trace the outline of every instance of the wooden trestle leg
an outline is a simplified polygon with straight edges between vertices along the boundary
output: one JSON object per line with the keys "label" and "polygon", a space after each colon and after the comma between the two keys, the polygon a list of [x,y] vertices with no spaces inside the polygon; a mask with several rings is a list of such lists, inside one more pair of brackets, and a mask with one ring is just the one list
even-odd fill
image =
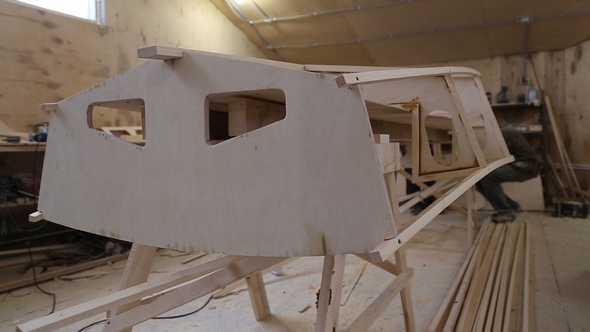
{"label": "wooden trestle leg", "polygon": [[[119,290],[127,289],[132,286],[138,285],[147,281],[149,276],[150,270],[158,247],[155,247],[134,243],[133,243],[120,284]],[[132,309],[140,305],[141,301],[137,299],[137,301],[123,305],[117,308],[112,309],[106,313],[109,319]],[[125,332],[129,332],[133,330],[133,327],[129,327],[121,331]]]}
{"label": "wooden trestle leg", "polygon": [[315,332],[334,332],[337,326],[342,288],[346,255],[326,255],[324,258],[320,288],[317,300],[317,312]]}
{"label": "wooden trestle leg", "polygon": [[[396,176],[394,172],[385,174],[385,181],[387,188],[394,217],[396,229],[401,230],[401,219],[396,187]],[[401,291],[400,298],[401,296],[402,306],[406,328],[407,332],[415,331],[415,322],[409,282]],[[405,248],[401,246],[395,253],[396,268],[397,276],[399,276],[403,273],[408,271]]]}

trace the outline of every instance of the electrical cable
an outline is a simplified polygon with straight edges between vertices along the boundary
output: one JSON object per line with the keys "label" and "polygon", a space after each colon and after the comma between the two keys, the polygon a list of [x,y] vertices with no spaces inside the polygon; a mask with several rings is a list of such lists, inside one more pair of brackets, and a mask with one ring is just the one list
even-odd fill
{"label": "electrical cable", "polygon": [[[206,307],[210,302],[213,298],[213,296],[210,296],[204,304],[200,307],[190,312],[183,314],[171,316],[157,317],[150,318],[153,320],[158,320],[175,319],[189,316],[194,314],[200,311]],[[107,322],[107,319],[103,319],[92,323],[81,328],[78,332],[82,332],[91,327],[99,324]]]}
{"label": "electrical cable", "polygon": [[52,300],[53,300],[52,304],[52,308],[49,314],[47,315],[51,315],[55,310],[56,306],[56,295],[53,293],[46,291],[40,287],[37,281],[36,274],[36,266],[35,266],[32,254],[31,247],[31,243],[27,241],[28,247],[28,251],[31,264],[33,273],[33,278],[34,284],[38,290],[45,294],[52,296]]}
{"label": "electrical cable", "polygon": [[189,316],[198,312],[206,307],[212,299],[213,297],[214,296],[210,296],[204,304],[200,307],[191,312],[183,314],[172,316],[156,317],[154,317],[151,319],[158,320],[175,319],[184,317]]}
{"label": "electrical cable", "polygon": [[107,322],[107,319],[103,319],[98,321],[97,321],[83,327],[79,330],[78,331],[78,332],[82,332],[91,327],[99,324]]}
{"label": "electrical cable", "polygon": [[[12,215],[10,208],[7,207],[6,209],[10,222],[19,230],[29,233],[36,232],[40,230],[47,225],[47,220],[44,219],[40,221],[38,226],[33,228],[26,228],[21,226],[16,223],[16,221]],[[40,142],[36,143],[33,158],[32,180],[33,184],[33,193],[38,194],[36,189],[37,187],[36,183],[37,181],[36,169],[38,150]],[[29,195],[35,197],[36,203],[38,202],[38,195]],[[0,183],[1,188],[8,185],[5,183]]]}

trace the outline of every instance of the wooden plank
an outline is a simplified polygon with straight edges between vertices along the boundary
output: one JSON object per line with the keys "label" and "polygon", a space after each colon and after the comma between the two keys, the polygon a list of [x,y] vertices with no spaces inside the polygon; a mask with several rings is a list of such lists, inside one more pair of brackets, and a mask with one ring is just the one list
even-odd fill
{"label": "wooden plank", "polygon": [[455,302],[462,301],[458,295],[460,287],[464,280],[469,278],[467,272],[470,266],[473,266],[474,254],[476,256],[479,249],[479,244],[490,223],[484,223],[472,245],[470,247],[465,259],[462,264],[455,278],[449,287],[449,290],[431,324],[427,330],[431,332],[442,330],[449,316],[452,307],[452,303]]}
{"label": "wooden plank", "polygon": [[36,222],[40,221],[44,219],[44,216],[42,212],[41,211],[37,211],[32,213],[29,215],[29,221],[32,222]]}
{"label": "wooden plank", "polygon": [[[149,276],[151,267],[158,248],[134,243],[131,248],[129,258],[126,264],[120,284],[119,290],[121,290],[138,285],[147,281]],[[113,317],[121,314],[139,305],[142,303],[138,300],[112,309],[106,313],[108,317]],[[120,332],[131,332],[132,329],[125,329]]]}
{"label": "wooden plank", "polygon": [[327,332],[334,331],[337,326],[338,315],[340,304],[340,298],[342,291],[342,284],[345,259],[345,255],[340,255],[336,256],[325,256],[322,272],[322,276],[317,304],[317,313],[315,329],[316,332]]}
{"label": "wooden plank", "polygon": [[330,286],[331,299],[331,303],[329,303],[328,321],[328,325],[333,327],[328,331],[333,331],[337,328],[338,324],[340,305],[342,298],[342,291],[345,265],[346,261],[346,255],[336,255],[335,258],[333,275]]}
{"label": "wooden plank", "polygon": [[487,331],[491,331],[496,317],[503,311],[503,304],[505,301],[505,281],[510,272],[510,267],[514,257],[514,243],[517,236],[517,232],[512,225],[508,225],[508,229],[503,251],[495,281],[492,296],[486,316],[485,326],[481,327],[482,330]]}
{"label": "wooden plank", "polygon": [[329,311],[329,304],[331,300],[331,292],[330,288],[335,262],[335,256],[326,255],[323,261],[322,276],[317,303],[317,314],[315,328],[315,332],[320,332],[331,331],[333,327],[329,326],[329,319],[328,315]]}
{"label": "wooden plank", "polygon": [[[401,215],[399,207],[399,201],[397,197],[397,188],[396,173],[384,174],[384,178],[386,185],[394,218],[396,230],[401,228]],[[400,295],[405,325],[408,332],[412,332],[416,331],[410,285],[408,283],[401,291]],[[395,263],[396,275],[398,276],[405,272],[410,270],[407,264],[405,248],[401,247],[394,253],[395,259]]]}
{"label": "wooden plank", "polygon": [[57,111],[58,107],[58,104],[56,103],[44,103],[40,105],[40,109],[47,112],[53,112]]}
{"label": "wooden plank", "polygon": [[461,331],[466,330],[471,330],[473,326],[477,311],[479,307],[479,301],[481,298],[490,269],[500,241],[506,225],[502,224],[500,225],[496,225],[491,241],[490,246],[486,252],[483,260],[480,266],[476,269],[473,282],[468,291],[461,315],[457,324],[457,330]]}
{"label": "wooden plank", "polygon": [[380,316],[383,311],[397,295],[403,289],[408,285],[413,275],[411,270],[402,273],[392,281],[388,287],[364,310],[344,331],[367,331],[376,319]]}
{"label": "wooden plank", "polygon": [[[53,279],[62,276],[85,270],[109,263],[128,258],[128,253],[123,254],[114,255],[67,267],[53,270],[45,273],[39,274],[36,277],[36,281],[40,282]],[[30,278],[6,282],[0,285],[0,293],[26,286],[32,285],[36,282],[33,277]]]}
{"label": "wooden plank", "polygon": [[282,257],[246,257],[188,284],[181,286],[154,299],[148,299],[140,306],[120,315],[110,318],[107,323],[104,330],[106,332],[115,332],[138,324],[144,321],[177,307],[195,300],[237,280],[257,272],[262,269],[269,267],[285,259]]}
{"label": "wooden plank", "polygon": [[469,249],[473,246],[474,238],[474,234],[476,226],[477,218],[476,193],[476,189],[473,185],[467,192],[467,216],[466,214],[467,220],[467,248]]}
{"label": "wooden plank", "polygon": [[262,276],[262,273],[259,271],[245,277],[245,281],[249,292],[251,302],[256,320],[259,321],[263,320],[271,314],[270,308],[267,295]]}
{"label": "wooden plank", "polygon": [[[89,317],[106,311],[114,307],[118,307],[123,305],[140,299],[146,296],[192,280],[222,268],[233,262],[239,261],[243,257],[235,256],[226,256],[216,260],[194,267],[189,268],[181,271],[175,272],[117,292],[89,302],[74,306],[64,310],[22,324],[17,327],[17,331],[23,332],[28,331],[53,331],[57,329],[71,324],[85,317]],[[120,255],[127,257],[128,254]]]}
{"label": "wooden plank", "polygon": [[495,326],[493,331],[507,331],[510,327],[510,317],[512,308],[513,296],[514,285],[516,281],[516,272],[518,265],[520,253],[523,245],[524,232],[522,232],[522,223],[519,228],[519,231],[517,240],[518,242],[516,247],[515,256],[511,270],[511,273],[508,288],[508,292],[506,296],[506,302],[502,324],[497,330]]}
{"label": "wooden plank", "polygon": [[494,227],[489,218],[484,221],[484,225],[480,231],[482,235],[480,241],[475,243],[476,249],[470,262],[457,292],[456,300],[452,304],[448,318],[444,326],[444,331],[454,331],[455,327],[465,303],[466,297],[474,279],[475,270],[479,268],[481,260],[488,248],[495,227]]}
{"label": "wooden plank", "polygon": [[348,87],[359,84],[366,83],[376,83],[385,81],[401,79],[411,77],[440,76],[448,74],[457,75],[465,75],[476,76],[480,74],[472,69],[461,67],[438,67],[434,68],[408,68],[384,70],[343,74],[337,77],[336,80],[338,87]]}
{"label": "wooden plank", "polygon": [[[516,241],[518,241],[520,229],[515,229],[512,233],[513,238],[511,238],[511,247],[505,260],[501,276],[500,277],[500,285],[493,315],[490,316],[490,324],[486,324],[486,331],[490,331],[493,327],[493,331],[501,331],[502,323],[504,316],[505,305],[507,300],[507,287],[513,263],[515,259],[516,247]],[[516,228],[511,223],[511,229]]]}
{"label": "wooden plank", "polygon": [[148,46],[150,47],[139,48],[137,51],[137,57],[139,58],[161,60],[170,60],[175,59],[182,58],[184,54],[182,49],[175,48],[171,47],[157,46]]}
{"label": "wooden plank", "polygon": [[530,251],[529,228],[528,223],[524,223],[524,231],[525,235],[524,238],[525,244],[525,249],[523,287],[523,314],[521,331],[525,332],[529,332],[529,303],[530,271]]}
{"label": "wooden plank", "polygon": [[399,147],[399,143],[377,143],[375,146],[379,162],[380,165],[384,174],[393,172],[401,169],[401,160],[402,156]]}
{"label": "wooden plank", "polygon": [[394,275],[398,275],[398,269],[396,265],[391,259],[391,258],[384,261],[380,263],[377,263],[373,262],[369,253],[365,253],[363,254],[356,254],[356,256],[380,268],[383,270],[388,272]]}
{"label": "wooden plank", "polygon": [[[508,224],[505,228],[494,256],[492,266],[488,274],[484,291],[480,300],[480,304],[478,309],[474,327],[475,331],[482,331],[493,316],[493,311],[495,313],[497,296],[500,286],[500,281],[503,268],[503,262],[511,257],[510,247],[512,239],[512,224]],[[489,314],[491,310],[492,315]]]}

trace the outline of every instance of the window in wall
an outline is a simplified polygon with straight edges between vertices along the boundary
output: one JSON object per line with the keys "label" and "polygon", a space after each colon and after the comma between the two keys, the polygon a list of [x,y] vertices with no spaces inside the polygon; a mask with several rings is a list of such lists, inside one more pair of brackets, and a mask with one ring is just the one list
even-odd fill
{"label": "window in wall", "polygon": [[103,0],[61,0],[57,1],[53,0],[17,0],[17,1],[39,7],[65,14],[85,19],[99,23],[103,23]]}

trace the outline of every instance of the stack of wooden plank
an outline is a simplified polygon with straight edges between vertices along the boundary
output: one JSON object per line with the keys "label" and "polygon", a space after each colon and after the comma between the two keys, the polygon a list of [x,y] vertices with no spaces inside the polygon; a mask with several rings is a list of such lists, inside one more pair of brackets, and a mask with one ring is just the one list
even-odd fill
{"label": "stack of wooden plank", "polygon": [[506,331],[511,330],[528,331],[528,303],[529,259],[528,233],[526,223],[495,224],[488,219],[483,224],[475,242],[468,253],[442,305],[429,328],[430,331]]}

